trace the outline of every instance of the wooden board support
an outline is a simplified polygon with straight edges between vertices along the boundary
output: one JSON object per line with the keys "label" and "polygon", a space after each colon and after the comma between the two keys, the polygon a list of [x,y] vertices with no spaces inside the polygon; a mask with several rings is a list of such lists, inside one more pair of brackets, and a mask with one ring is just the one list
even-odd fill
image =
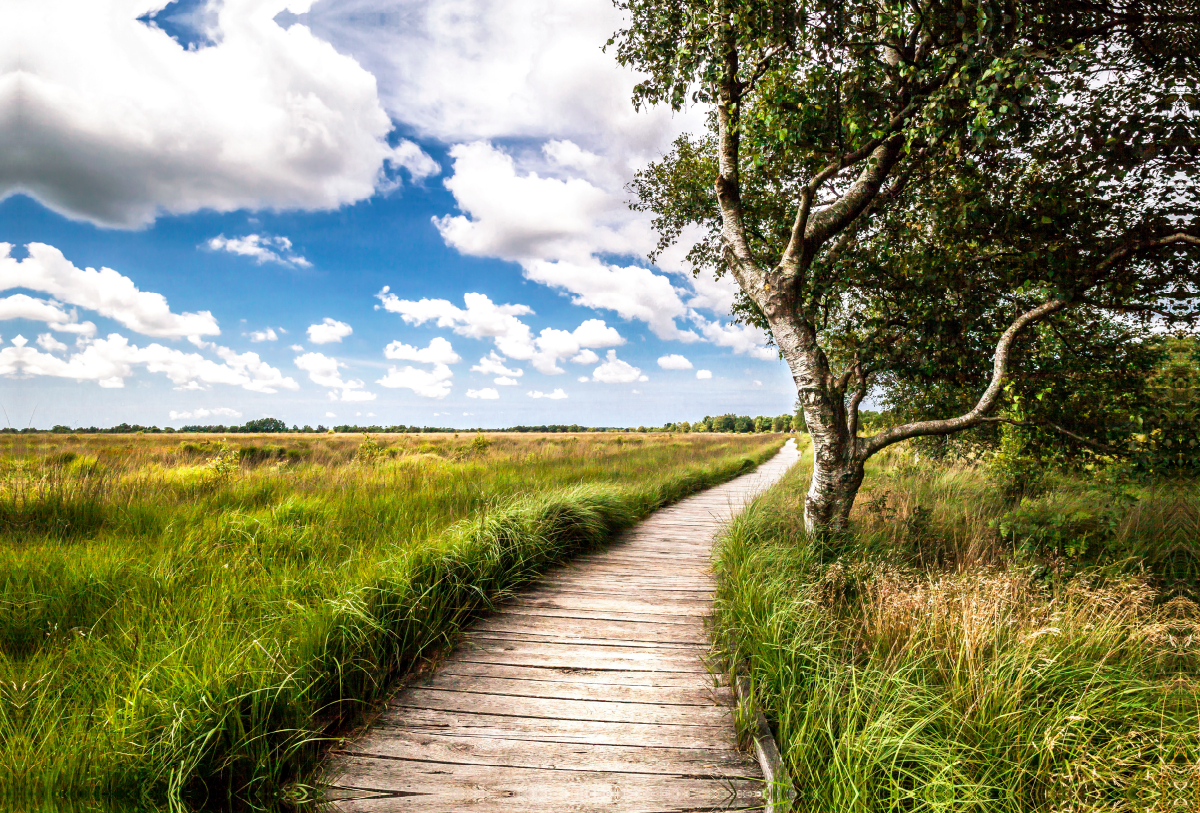
{"label": "wooden board support", "polygon": [[325,774],[329,801],[343,813],[574,811],[578,813],[667,813],[673,811],[762,809],[770,800],[755,756],[738,750],[733,720],[735,694],[726,677],[712,673],[704,659],[710,647],[704,625],[715,589],[710,562],[712,539],[751,497],[775,482],[798,458],[794,443],[754,471],[655,513],[602,551],[583,555],[560,567],[469,629],[460,645],[434,674],[405,687],[392,698],[370,731],[334,754]]}

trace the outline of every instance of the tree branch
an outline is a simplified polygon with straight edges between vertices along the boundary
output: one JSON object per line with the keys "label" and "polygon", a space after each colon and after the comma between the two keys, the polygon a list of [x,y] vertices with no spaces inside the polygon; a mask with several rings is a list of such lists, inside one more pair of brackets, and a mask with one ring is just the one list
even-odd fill
{"label": "tree branch", "polygon": [[[969,412],[954,418],[916,422],[896,427],[871,437],[859,446],[858,457],[863,461],[887,446],[912,437],[947,434],[979,425],[998,400],[1006,373],[1013,342],[1022,329],[1079,302],[1054,298],[1018,317],[999,338],[994,355],[993,373],[990,383],[977,403]],[[1112,251],[1096,264],[1092,276],[1093,284],[1105,272],[1123,260],[1141,251],[1177,244],[1200,245],[1200,238],[1185,232],[1174,233],[1138,241],[1128,241]]]}
{"label": "tree branch", "polygon": [[758,267],[746,237],[743,208],[740,192],[739,164],[740,160],[740,106],[743,89],[738,79],[739,61],[736,38],[729,10],[723,3],[718,19],[718,43],[723,50],[724,72],[719,82],[717,111],[719,148],[718,171],[715,188],[722,215],[721,233],[726,262],[743,290],[757,303],[764,286],[765,276]]}
{"label": "tree branch", "polygon": [[979,425],[984,417],[996,404],[1001,393],[1015,339],[1024,328],[1068,307],[1070,303],[1064,299],[1054,298],[1020,315],[1003,333],[997,343],[993,358],[993,374],[988,386],[974,407],[963,415],[953,418],[915,422],[892,428],[864,440],[857,455],[863,461],[887,446],[913,437],[948,434]]}

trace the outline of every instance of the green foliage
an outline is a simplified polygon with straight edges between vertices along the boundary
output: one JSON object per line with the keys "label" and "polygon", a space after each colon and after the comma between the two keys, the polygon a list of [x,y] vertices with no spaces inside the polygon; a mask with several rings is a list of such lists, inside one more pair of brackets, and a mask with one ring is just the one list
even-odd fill
{"label": "green foliage", "polygon": [[1049,464],[1031,448],[1030,437],[1034,432],[1030,428],[1005,424],[1001,427],[998,447],[988,462],[988,473],[992,481],[1007,500],[1018,499],[1024,496],[1038,496],[1046,486]]}
{"label": "green foliage", "polygon": [[239,472],[241,455],[240,451],[229,447],[223,439],[213,446],[213,454],[206,463],[210,481],[216,484],[221,484],[229,482]]}
{"label": "green foliage", "polygon": [[1161,476],[1195,476],[1200,470],[1200,439],[1196,430],[1200,423],[1200,343],[1193,339],[1178,337],[1165,342],[1165,357],[1148,382],[1148,397],[1135,416],[1136,445],[1134,452],[1135,463],[1142,471]]}
{"label": "green foliage", "polygon": [[377,440],[368,433],[364,433],[364,438],[355,453],[355,459],[362,464],[371,465],[377,463],[386,456],[387,450],[377,442]]}

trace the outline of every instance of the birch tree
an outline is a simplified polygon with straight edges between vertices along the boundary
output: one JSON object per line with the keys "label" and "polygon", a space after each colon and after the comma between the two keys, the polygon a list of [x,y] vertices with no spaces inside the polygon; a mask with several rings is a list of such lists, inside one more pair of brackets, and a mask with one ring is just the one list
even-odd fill
{"label": "birch tree", "polygon": [[[935,2],[931,0],[709,0],[617,0],[630,23],[611,40],[621,61],[646,76],[634,89],[635,104],[706,105],[711,110],[709,134],[679,139],[670,155],[641,172],[633,185],[639,207],[653,212],[665,247],[698,226],[702,237],[689,255],[695,267],[733,275],[742,291],[736,314],[767,329],[791,371],[814,450],[814,470],[804,506],[805,524],[812,531],[844,528],[870,456],[904,439],[957,432],[994,419],[1021,337],[1034,325],[1088,311],[1116,310],[1134,319],[1188,322],[1195,293],[1195,115],[1176,116],[1173,106],[1195,107],[1190,63],[1163,65],[1169,54],[1140,52],[1124,21],[1100,15],[1073,18],[1012,2]],[[988,358],[973,404],[958,414],[906,423],[869,436],[860,433],[859,408],[876,382],[916,363],[969,370]]]}

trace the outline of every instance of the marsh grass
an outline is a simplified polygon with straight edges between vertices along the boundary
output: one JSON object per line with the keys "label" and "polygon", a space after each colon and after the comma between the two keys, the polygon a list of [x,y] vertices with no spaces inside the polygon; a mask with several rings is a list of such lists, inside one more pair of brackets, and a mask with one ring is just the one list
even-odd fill
{"label": "marsh grass", "polygon": [[1040,497],[1013,505],[978,469],[911,465],[909,455],[898,451],[874,465],[872,492],[860,499],[851,535],[813,540],[803,534],[797,508],[808,478],[801,465],[732,524],[718,551],[717,629],[726,651],[748,663],[755,692],[767,709],[798,792],[797,809],[853,811],[1159,811],[1200,809],[1200,675],[1197,671],[1197,491],[1185,482],[1152,487],[1055,476]]}
{"label": "marsh grass", "polygon": [[642,515],[704,486],[729,478],[772,453],[782,440],[768,436],[520,436],[267,437],[205,442],[194,438],[66,438],[4,449],[0,464],[0,774],[9,795],[220,802],[271,799],[310,774],[323,746],[381,697],[391,679],[451,642],[463,623],[553,563],[604,540]]}

